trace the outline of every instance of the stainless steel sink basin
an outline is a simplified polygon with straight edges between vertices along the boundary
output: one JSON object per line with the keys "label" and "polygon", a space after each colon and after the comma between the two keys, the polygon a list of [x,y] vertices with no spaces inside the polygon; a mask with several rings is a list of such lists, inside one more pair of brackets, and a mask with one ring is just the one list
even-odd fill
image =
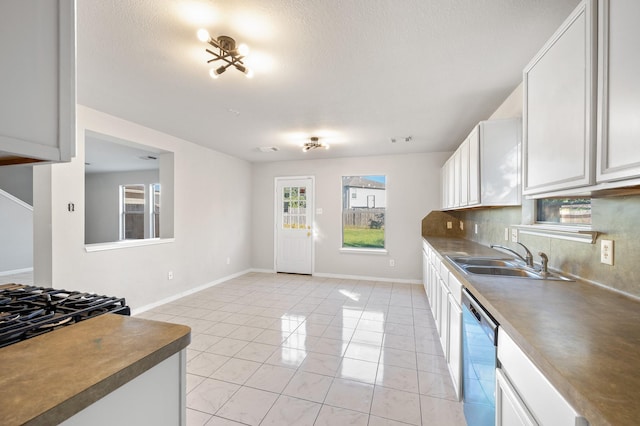
{"label": "stainless steel sink basin", "polygon": [[449,257],[453,262],[461,265],[470,266],[502,267],[523,267],[524,263],[516,259],[499,258],[477,257]]}
{"label": "stainless steel sink basin", "polygon": [[556,280],[571,281],[571,279],[552,273],[544,274],[541,272],[528,267],[519,259],[484,257],[462,256],[449,256],[449,259],[466,274],[500,277],[511,278],[524,278],[542,280]]}
{"label": "stainless steel sink basin", "polygon": [[463,268],[466,272],[473,274],[487,275],[502,276],[517,277],[534,278],[543,278],[539,273],[525,269],[522,267],[498,267],[476,266],[467,266]]}

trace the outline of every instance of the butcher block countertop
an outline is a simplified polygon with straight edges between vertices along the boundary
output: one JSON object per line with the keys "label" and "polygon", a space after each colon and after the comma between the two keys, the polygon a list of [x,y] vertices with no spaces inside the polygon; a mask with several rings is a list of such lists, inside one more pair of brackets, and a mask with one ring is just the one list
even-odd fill
{"label": "butcher block countertop", "polygon": [[631,298],[582,281],[572,282],[469,275],[462,272],[444,256],[449,255],[496,256],[505,257],[504,253],[468,240],[448,238],[425,237],[426,241],[441,255],[455,275],[492,315],[573,407],[593,425],[638,425],[640,420],[640,404],[637,399],[640,394],[640,302]]}
{"label": "butcher block countertop", "polygon": [[186,347],[190,342],[190,328],[182,325],[147,320],[114,314],[105,314],[0,349],[0,424],[5,425],[50,425],[60,423]]}

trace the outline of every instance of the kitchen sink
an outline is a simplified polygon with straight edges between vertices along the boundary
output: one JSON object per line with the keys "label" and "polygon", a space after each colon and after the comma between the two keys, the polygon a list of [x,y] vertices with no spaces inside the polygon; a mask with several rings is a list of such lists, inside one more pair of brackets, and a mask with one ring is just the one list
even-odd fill
{"label": "kitchen sink", "polygon": [[537,278],[541,278],[541,275],[537,272],[526,269],[523,267],[498,267],[476,266],[467,266],[462,268],[467,272],[473,274],[486,275],[505,276],[514,277]]}
{"label": "kitchen sink", "polygon": [[524,263],[516,259],[502,258],[474,257],[449,257],[453,262],[457,264],[461,264],[467,266],[497,267],[524,267]]}
{"label": "kitchen sink", "polygon": [[526,266],[521,260],[514,258],[472,257],[474,256],[447,256],[460,270],[467,274],[511,278],[524,278],[542,280],[555,280],[572,281],[570,279],[554,273],[545,273]]}

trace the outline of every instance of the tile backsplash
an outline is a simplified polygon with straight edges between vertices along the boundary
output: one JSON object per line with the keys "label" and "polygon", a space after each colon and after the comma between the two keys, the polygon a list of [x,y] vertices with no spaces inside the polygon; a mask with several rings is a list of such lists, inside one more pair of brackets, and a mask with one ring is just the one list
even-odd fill
{"label": "tile backsplash", "polygon": [[[538,251],[545,252],[549,258],[549,267],[616,290],[640,299],[640,230],[637,222],[640,217],[640,195],[604,198],[592,198],[592,228],[600,233],[595,244],[589,244],[546,237],[521,234],[518,239],[532,251],[535,260],[539,261]],[[522,249],[514,243],[505,241],[505,228],[522,223],[523,208],[519,207],[462,210],[446,212],[433,211],[422,220],[422,235],[460,237],[475,241],[484,245],[499,244],[514,248],[522,253]],[[600,245],[602,239],[614,240],[614,266],[600,263]],[[446,227],[446,222],[452,222],[451,230]],[[460,220],[464,225],[464,230],[460,230]],[[474,232],[477,223],[479,233]]]}

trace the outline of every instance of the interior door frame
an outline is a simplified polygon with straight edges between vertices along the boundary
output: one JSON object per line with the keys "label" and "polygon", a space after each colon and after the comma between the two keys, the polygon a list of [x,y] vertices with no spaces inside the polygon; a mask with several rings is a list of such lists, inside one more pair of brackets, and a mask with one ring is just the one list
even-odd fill
{"label": "interior door frame", "polygon": [[273,221],[273,228],[274,232],[273,237],[273,269],[274,273],[278,273],[277,268],[278,236],[278,220],[280,201],[278,198],[278,183],[281,181],[303,179],[310,179],[311,181],[312,198],[311,223],[312,240],[311,245],[311,275],[313,275],[315,271],[315,239],[316,235],[315,224],[315,214],[316,210],[315,203],[315,176],[279,176],[274,178],[273,207],[274,214]]}

